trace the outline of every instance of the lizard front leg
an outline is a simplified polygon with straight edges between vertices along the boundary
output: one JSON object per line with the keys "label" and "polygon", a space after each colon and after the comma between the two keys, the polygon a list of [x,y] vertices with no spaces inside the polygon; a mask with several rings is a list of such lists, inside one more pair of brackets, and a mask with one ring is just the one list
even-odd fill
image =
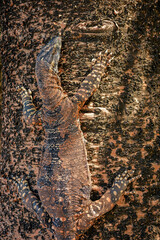
{"label": "lizard front leg", "polygon": [[85,102],[93,93],[99,86],[101,78],[102,78],[105,73],[105,71],[107,67],[110,63],[112,59],[111,56],[113,54],[108,52],[110,51],[106,50],[104,54],[100,54],[99,58],[97,60],[95,65],[94,65],[93,69],[90,74],[88,74],[86,78],[83,81],[80,87],[73,97],[72,100],[72,101],[77,103],[80,109],[82,108]]}
{"label": "lizard front leg", "polygon": [[31,92],[29,89],[28,91],[22,86],[18,86],[17,89],[20,93],[22,98],[23,110],[23,115],[27,124],[32,125],[42,125],[41,116],[41,110],[36,110],[36,109],[32,101],[32,97]]}
{"label": "lizard front leg", "polygon": [[128,185],[129,184],[135,180],[141,177],[141,175],[139,175],[135,177],[133,177],[134,171],[125,170],[123,173],[118,175],[115,179],[112,187],[106,191],[106,192],[99,200],[92,202],[87,207],[82,217],[78,222],[77,231],[80,232],[86,231],[87,229],[93,225],[94,220],[98,218],[107,212],[108,212],[113,208],[120,197],[125,191]]}

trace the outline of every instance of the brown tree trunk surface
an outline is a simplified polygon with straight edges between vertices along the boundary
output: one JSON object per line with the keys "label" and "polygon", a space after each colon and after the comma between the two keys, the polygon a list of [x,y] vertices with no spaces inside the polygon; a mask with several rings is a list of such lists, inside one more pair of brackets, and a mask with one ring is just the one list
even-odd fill
{"label": "brown tree trunk surface", "polygon": [[[51,234],[40,223],[33,214],[25,209],[18,195],[16,186],[10,175],[25,173],[29,175],[31,188],[36,192],[36,178],[41,157],[41,147],[43,143],[44,135],[43,130],[39,127],[30,127],[25,124],[22,114],[22,105],[19,101],[20,97],[16,89],[17,84],[22,84],[33,91],[34,102],[37,107],[41,107],[41,102],[34,73],[36,57],[42,47],[52,36],[56,35],[65,27],[62,36],[63,43],[59,71],[63,87],[71,96],[76,91],[84,77],[91,69],[91,62],[100,52],[109,48],[115,57],[110,66],[108,73],[102,80],[100,86],[88,103],[90,107],[98,107],[93,111],[83,112],[81,117],[82,129],[87,140],[86,144],[93,185],[92,199],[97,200],[111,184],[116,172],[121,168],[131,166],[142,174],[142,178],[133,183],[128,189],[130,191],[134,189],[136,193],[123,196],[114,209],[100,218],[80,239],[87,240],[117,240],[160,239],[159,224],[159,197],[160,191],[158,183],[160,172],[159,158],[160,154],[159,147],[160,142],[158,118],[159,114],[158,110],[160,85],[158,81],[159,74],[158,69],[158,61],[159,45],[158,38],[160,22],[158,0],[136,0],[130,1],[108,0],[80,1],[72,0],[42,1],[11,0],[3,2],[1,9],[1,20],[2,28],[1,51],[3,70],[2,86],[3,94],[3,105],[1,182],[0,192],[1,196],[0,211],[0,239],[46,239],[51,239]],[[114,33],[104,32],[99,34],[83,33],[81,27],[89,22],[98,25],[102,24],[106,20],[111,20],[117,22],[118,30]]]}

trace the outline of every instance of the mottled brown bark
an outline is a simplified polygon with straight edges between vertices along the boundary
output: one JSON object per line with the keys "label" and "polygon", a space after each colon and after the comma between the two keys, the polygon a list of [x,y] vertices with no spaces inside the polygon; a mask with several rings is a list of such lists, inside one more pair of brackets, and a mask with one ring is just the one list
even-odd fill
{"label": "mottled brown bark", "polygon": [[[108,76],[104,77],[98,89],[89,102],[89,106],[100,107],[93,111],[89,110],[81,117],[82,129],[85,135],[89,162],[92,175],[93,192],[92,197],[95,201],[102,195],[110,184],[115,172],[122,167],[131,166],[142,173],[142,178],[132,184],[136,194],[126,195],[112,211],[100,218],[80,239],[98,239],[102,240],[109,239],[146,239],[159,239],[159,188],[158,184],[159,176],[159,125],[158,121],[159,85],[158,57],[159,47],[158,36],[159,16],[158,1],[122,1],[107,1],[103,0],[89,1],[61,1],[27,1],[3,1],[1,13],[2,32],[1,49],[3,72],[2,86],[3,92],[2,154],[1,176],[0,235],[2,239],[50,239],[51,235],[48,230],[44,229],[34,215],[23,208],[21,201],[18,196],[16,186],[11,179],[11,175],[24,172],[29,175],[31,188],[36,192],[36,180],[41,154],[41,147],[43,140],[43,130],[39,127],[28,127],[22,118],[22,105],[18,102],[20,98],[16,90],[17,84],[22,84],[33,91],[34,102],[38,108],[41,104],[35,77],[35,59],[41,48],[53,36],[65,28],[62,34],[63,43],[59,68],[63,88],[71,95],[80,85],[83,78],[90,69],[92,58],[98,55],[100,51],[110,48],[115,57],[111,64]],[[92,24],[102,26],[106,19],[114,20],[119,27],[117,32],[113,36],[106,31],[97,33],[89,30],[86,35],[83,25],[90,28]]]}

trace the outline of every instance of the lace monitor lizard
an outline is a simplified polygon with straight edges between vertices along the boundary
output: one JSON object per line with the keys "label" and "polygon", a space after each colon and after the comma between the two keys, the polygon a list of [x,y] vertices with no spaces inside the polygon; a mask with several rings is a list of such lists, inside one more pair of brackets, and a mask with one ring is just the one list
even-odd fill
{"label": "lace monitor lizard", "polygon": [[105,72],[107,66],[111,60],[111,54],[107,51],[100,55],[90,74],[85,78],[80,87],[73,97],[69,98],[62,88],[60,79],[58,75],[58,62],[60,57],[61,45],[61,37],[58,36],[53,38],[47,45],[43,47],[36,61],[36,73],[39,90],[43,105],[42,110],[36,110],[32,100],[31,91],[27,90],[23,87],[18,88],[22,97],[23,111],[25,119],[28,124],[41,124],[43,121],[43,125],[45,132],[45,142],[42,151],[42,159],[37,184],[40,200],[32,193],[29,187],[28,182],[25,177],[17,179],[18,189],[24,204],[26,208],[34,212],[45,227],[49,229],[57,240],[75,240],[95,222],[93,221],[112,209],[120,197],[126,189],[128,184],[140,177],[140,176],[133,177],[134,170],[126,170],[121,174],[116,177],[112,186],[99,200],[94,201],[90,201],[91,183],[89,168],[87,162],[87,157],[83,135],[80,126],[79,117],[79,112],[85,102],[99,86],[100,81]]}

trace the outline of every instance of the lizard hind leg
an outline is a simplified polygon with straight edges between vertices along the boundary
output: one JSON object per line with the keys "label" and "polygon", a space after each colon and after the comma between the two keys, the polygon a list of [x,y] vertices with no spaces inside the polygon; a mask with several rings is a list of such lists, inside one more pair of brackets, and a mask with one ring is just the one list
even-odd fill
{"label": "lizard hind leg", "polygon": [[16,176],[15,181],[17,185],[19,194],[20,194],[22,200],[24,205],[29,211],[34,212],[36,213],[37,217],[47,229],[49,229],[51,233],[54,233],[52,218],[49,215],[45,210],[40,201],[37,197],[37,196],[33,194],[33,193],[30,189],[28,182],[26,179],[26,176],[22,177],[24,178],[17,177]]}
{"label": "lizard hind leg", "polygon": [[123,173],[118,175],[115,179],[113,184],[111,188],[107,190],[103,196],[100,199],[93,202],[92,202],[87,206],[82,218],[78,221],[77,231],[81,233],[81,232],[85,231],[90,227],[93,225],[95,219],[99,218],[99,217],[108,212],[113,208],[120,197],[125,191],[128,185],[129,184],[137,179],[141,177],[141,175],[140,175],[133,177],[134,171],[132,170],[126,169]]}

